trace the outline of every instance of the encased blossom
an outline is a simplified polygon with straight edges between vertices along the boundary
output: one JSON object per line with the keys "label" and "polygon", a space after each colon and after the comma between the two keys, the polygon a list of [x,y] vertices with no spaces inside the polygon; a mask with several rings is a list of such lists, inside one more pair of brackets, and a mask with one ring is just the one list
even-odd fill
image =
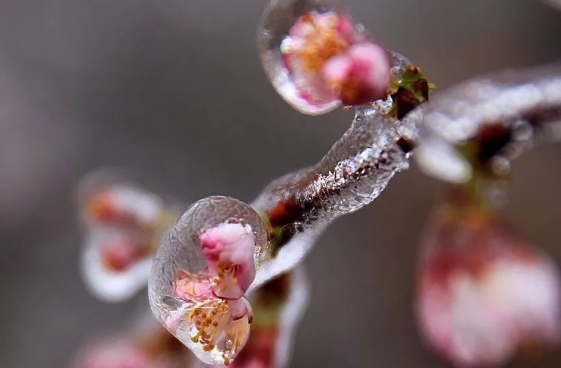
{"label": "encased blossom", "polygon": [[91,197],[87,199],[87,213],[94,222],[109,226],[148,228],[154,227],[164,211],[164,204],[159,198],[140,189],[123,185],[116,184],[104,188],[94,193]]}
{"label": "encased blossom", "polygon": [[364,104],[386,97],[391,77],[391,66],[386,52],[381,46],[368,42],[354,45],[346,52],[329,59],[325,64],[322,71],[324,77],[332,90],[337,94],[339,99],[346,105],[357,105]]}
{"label": "encased blossom", "polygon": [[79,185],[79,208],[86,230],[85,248],[82,257],[82,274],[89,289],[97,298],[112,302],[126,300],[147,284],[151,258],[157,248],[162,234],[177,216],[174,210],[167,205],[162,198],[145,188],[135,180],[122,173],[105,170],[99,170],[85,177]]}
{"label": "encased blossom", "polygon": [[[245,346],[236,359],[227,367],[234,368],[286,368],[289,364],[292,346],[294,341],[294,330],[306,308],[309,295],[309,285],[302,266],[295,270],[277,277],[271,280],[252,295],[252,301],[255,313],[255,317],[251,329],[251,334]],[[225,368],[223,364],[212,365],[212,368]],[[203,364],[197,363],[191,368],[203,368]]]}
{"label": "encased blossom", "polygon": [[542,252],[525,244],[495,215],[465,209],[455,212],[459,208],[448,208],[440,213],[426,245],[426,253],[419,270],[417,310],[421,330],[429,344],[444,357],[459,367],[499,366],[509,361],[521,347],[530,344],[547,347],[557,344],[561,335],[560,283],[558,269],[552,260]]}
{"label": "encased blossom", "polygon": [[116,235],[106,239],[100,244],[101,250],[101,259],[105,267],[112,271],[124,271],[133,264],[146,257],[149,256],[153,248],[152,244],[148,239],[144,239],[131,236],[122,236]]}
{"label": "encased blossom", "polygon": [[251,229],[248,225],[244,225],[233,223],[226,223],[217,226],[206,231],[200,235],[201,247],[207,260],[208,268],[208,272],[212,275],[213,291],[216,296],[225,299],[238,299],[242,297],[255,277],[255,267],[253,259],[255,248],[255,240]]}
{"label": "encased blossom", "polygon": [[281,44],[281,51],[285,65],[300,96],[311,105],[322,105],[339,101],[347,105],[356,105],[374,101],[387,95],[390,82],[391,67],[388,55],[382,47],[366,39],[364,34],[355,30],[355,25],[349,17],[340,11],[331,11],[325,12],[309,11],[298,18],[290,30],[289,34]]}
{"label": "encased blossom", "polygon": [[186,302],[185,308],[170,316],[166,321],[166,328],[175,334],[181,333],[181,323],[187,323],[186,329],[194,352],[200,352],[204,355],[198,357],[207,362],[215,360],[217,355],[228,365],[245,343],[249,335],[249,324],[252,320],[252,308],[244,295],[255,275],[254,255],[255,249],[255,237],[250,226],[237,223],[223,223],[199,233],[200,248],[206,260],[207,267],[196,274],[182,269],[174,284],[175,295]]}

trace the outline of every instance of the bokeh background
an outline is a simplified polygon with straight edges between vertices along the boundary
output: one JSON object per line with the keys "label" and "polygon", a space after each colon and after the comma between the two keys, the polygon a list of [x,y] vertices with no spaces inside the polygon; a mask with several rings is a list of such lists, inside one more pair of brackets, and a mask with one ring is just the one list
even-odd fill
{"label": "bokeh background", "polygon": [[[226,194],[249,202],[273,177],[318,161],[350,124],[353,114],[341,111],[315,118],[297,114],[275,94],[261,69],[255,47],[256,28],[265,0],[0,0],[0,277],[0,366],[60,368],[68,366],[77,349],[93,337],[121,329],[147,300],[144,292],[125,304],[102,304],[87,293],[77,271],[82,236],[76,218],[74,191],[78,179],[89,171],[104,166],[125,168],[141,177],[154,189],[188,203],[211,194]],[[313,301],[298,332],[293,367],[446,367],[424,348],[416,330],[411,306],[418,237],[442,187],[413,168],[395,178],[382,196],[366,209],[337,221],[320,239],[307,262],[313,286]],[[347,0],[348,7],[386,47],[405,54],[419,65],[441,89],[469,77],[507,67],[533,65],[561,58],[561,14],[538,2],[527,0],[485,0],[463,1],[437,0]],[[561,260],[561,165],[561,145],[543,147],[517,160],[507,217],[531,243],[546,248]],[[527,359],[517,366],[560,367],[561,351]]]}

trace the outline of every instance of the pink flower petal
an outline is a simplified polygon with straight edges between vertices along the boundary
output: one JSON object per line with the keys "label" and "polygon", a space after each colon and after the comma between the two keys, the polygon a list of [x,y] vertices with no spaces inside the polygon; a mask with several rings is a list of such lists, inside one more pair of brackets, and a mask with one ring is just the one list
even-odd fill
{"label": "pink flower petal", "polygon": [[212,291],[215,296],[222,299],[231,300],[239,299],[243,297],[246,291],[240,287],[238,279],[234,275],[233,273],[228,273],[221,277],[220,277],[218,282],[212,286]]}
{"label": "pink flower petal", "polygon": [[207,277],[206,279],[192,274],[184,270],[180,278],[176,281],[175,288],[175,294],[180,298],[187,301],[194,300],[198,300],[198,301],[210,299],[214,297],[211,284]]}
{"label": "pink flower petal", "polygon": [[252,308],[249,302],[246,298],[241,298],[241,299],[229,302],[228,304],[231,315],[233,320],[237,320],[242,318],[247,315],[249,323],[251,323],[253,318],[253,313]]}
{"label": "pink flower petal", "polygon": [[[249,226],[235,223],[225,223],[214,227],[206,231],[200,235],[201,247],[207,259],[209,271],[217,278],[217,287],[213,289],[217,296],[223,295],[233,297],[239,293],[238,287],[241,291],[241,295],[235,298],[241,297],[253,280],[255,273],[254,259],[255,243],[254,234]],[[224,269],[233,270],[233,274]],[[225,290],[229,290],[228,294]]]}
{"label": "pink flower petal", "polygon": [[338,92],[341,100],[344,104],[351,105],[355,105],[367,103],[385,97],[390,83],[391,73],[391,66],[390,61],[386,52],[381,46],[373,43],[360,43],[352,46],[344,53],[328,60],[323,69],[323,73],[325,78],[336,92]]}

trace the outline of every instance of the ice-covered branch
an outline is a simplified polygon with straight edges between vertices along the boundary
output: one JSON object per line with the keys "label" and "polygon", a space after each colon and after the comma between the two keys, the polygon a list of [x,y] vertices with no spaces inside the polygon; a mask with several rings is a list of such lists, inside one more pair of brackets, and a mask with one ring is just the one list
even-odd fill
{"label": "ice-covered branch", "polygon": [[473,172],[478,166],[502,162],[503,166],[521,153],[529,149],[542,140],[557,140],[561,138],[561,62],[539,67],[504,71],[489,76],[473,79],[436,94],[431,102],[412,112],[410,118],[420,126],[419,146],[415,153],[416,159],[426,173],[447,181],[456,182],[464,182],[471,179]]}

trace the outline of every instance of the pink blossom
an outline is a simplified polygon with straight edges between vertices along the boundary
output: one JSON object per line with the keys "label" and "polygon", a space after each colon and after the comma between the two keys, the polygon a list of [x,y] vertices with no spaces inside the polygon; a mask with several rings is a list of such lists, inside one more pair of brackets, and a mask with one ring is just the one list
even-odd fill
{"label": "pink blossom", "polygon": [[205,300],[214,298],[214,295],[212,291],[212,287],[211,283],[209,279],[204,277],[199,277],[193,274],[183,270],[181,277],[176,281],[175,292],[177,296],[184,300]]}
{"label": "pink blossom", "polygon": [[178,310],[166,317],[164,323],[169,331],[176,334],[179,328],[188,332],[190,337],[186,342],[195,351],[200,351],[203,357],[209,356],[207,362],[214,361],[219,355],[227,365],[244,346],[249,336],[249,326],[253,317],[251,305],[244,296],[255,275],[254,255],[255,247],[255,238],[250,226],[237,223],[223,223],[202,232],[199,236],[201,249],[207,261],[207,267],[196,274],[183,270],[176,279],[174,286],[175,295],[187,302]]}
{"label": "pink blossom", "polygon": [[251,305],[246,298],[242,298],[237,300],[231,301],[228,302],[230,312],[233,320],[238,320],[246,316],[248,317],[249,323],[251,323],[253,318],[253,313]]}
{"label": "pink blossom", "polygon": [[371,43],[362,43],[353,46],[346,52],[327,60],[323,68],[323,73],[325,78],[344,104],[349,105],[355,105],[362,104],[382,98],[386,96],[391,76],[390,72],[391,68],[390,62],[386,52],[383,48],[378,45]]}
{"label": "pink blossom", "polygon": [[150,244],[147,244],[141,240],[128,236],[113,235],[115,236],[109,238],[101,244],[101,258],[104,266],[114,271],[123,271],[140,259],[147,256],[150,252]]}
{"label": "pink blossom", "polygon": [[255,277],[255,268],[253,259],[255,246],[254,237],[250,227],[234,223],[224,223],[210,229],[200,235],[201,247],[207,259],[209,273],[213,276],[213,290],[216,296],[226,299],[237,299],[241,298]]}
{"label": "pink blossom", "polygon": [[426,245],[426,254],[420,268],[417,304],[417,310],[421,330],[430,345],[445,358],[459,367],[492,366],[502,365],[512,358],[519,348],[528,342],[548,346],[556,344],[559,340],[561,332],[560,297],[560,283],[558,269],[550,258],[538,250],[523,244],[498,218],[486,216],[466,216],[459,218],[440,217]]}
{"label": "pink blossom", "polygon": [[355,24],[348,16],[340,12],[332,11],[323,13],[311,11],[299,17],[290,30],[289,35],[282,43],[281,48],[284,63],[301,98],[313,105],[329,104],[338,101],[348,105],[357,105],[371,102],[386,96],[390,82],[391,66],[387,53],[382,47],[368,40],[362,31],[355,30]]}

